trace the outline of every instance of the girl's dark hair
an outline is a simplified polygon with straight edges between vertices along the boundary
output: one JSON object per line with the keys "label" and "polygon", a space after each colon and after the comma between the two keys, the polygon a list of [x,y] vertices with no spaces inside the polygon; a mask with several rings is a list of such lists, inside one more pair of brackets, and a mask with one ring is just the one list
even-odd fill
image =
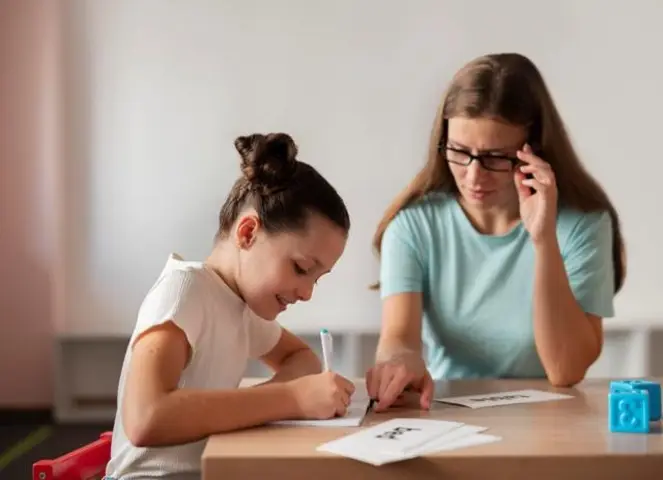
{"label": "girl's dark hair", "polygon": [[226,236],[240,213],[247,207],[252,207],[257,211],[263,228],[269,233],[300,230],[304,228],[311,212],[324,216],[347,233],[350,227],[350,218],[343,200],[334,188],[314,167],[297,159],[298,148],[291,137],[284,133],[273,133],[265,135],[256,133],[248,136],[241,136],[236,139],[234,144],[241,157],[241,170],[243,174],[234,184],[219,214],[219,228],[215,238],[219,239]]}

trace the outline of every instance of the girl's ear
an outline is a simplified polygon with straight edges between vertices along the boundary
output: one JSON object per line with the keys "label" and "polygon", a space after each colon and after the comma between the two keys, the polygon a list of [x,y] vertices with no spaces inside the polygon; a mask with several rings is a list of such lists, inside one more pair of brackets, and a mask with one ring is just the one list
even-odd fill
{"label": "girl's ear", "polygon": [[255,213],[248,213],[248,214],[241,216],[238,220],[235,232],[236,242],[239,249],[249,249],[255,242],[260,225],[260,220]]}

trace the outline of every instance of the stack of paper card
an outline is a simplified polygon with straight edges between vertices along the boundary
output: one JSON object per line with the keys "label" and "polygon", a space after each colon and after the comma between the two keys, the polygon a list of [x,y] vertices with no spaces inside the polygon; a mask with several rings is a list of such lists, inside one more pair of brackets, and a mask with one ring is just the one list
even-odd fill
{"label": "stack of paper card", "polygon": [[355,433],[321,445],[316,450],[323,451],[340,455],[377,466],[442,451],[500,441],[499,437],[482,433],[486,428],[455,422],[416,418],[397,418],[361,430]]}
{"label": "stack of paper card", "polygon": [[[393,419],[319,446],[318,450],[336,454],[378,466],[434,453],[500,441],[500,437],[484,433],[488,428],[456,422],[416,418]],[[475,408],[491,407],[514,404],[533,403],[574,398],[570,395],[536,390],[521,390],[506,392],[487,393],[465,396],[435,398],[439,402]]]}

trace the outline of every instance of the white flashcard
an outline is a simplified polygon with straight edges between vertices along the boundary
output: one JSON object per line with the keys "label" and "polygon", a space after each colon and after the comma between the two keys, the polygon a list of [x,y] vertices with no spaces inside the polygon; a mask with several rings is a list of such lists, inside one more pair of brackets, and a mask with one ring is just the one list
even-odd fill
{"label": "white flashcard", "polygon": [[470,438],[475,438],[477,434],[484,432],[488,428],[471,425],[463,425],[456,429],[455,429],[444,435],[434,438],[411,453],[413,453],[419,456],[436,452],[438,451],[447,450],[449,446],[454,447],[461,439]]}
{"label": "white flashcard", "polygon": [[437,402],[453,404],[469,407],[474,409],[488,407],[514,404],[533,403],[574,398],[570,395],[530,389],[526,390],[480,394],[466,396],[435,398]]}
{"label": "white flashcard", "polygon": [[412,450],[407,453],[401,453],[385,452],[373,449],[366,445],[349,444],[338,441],[329,442],[318,447],[318,451],[323,451],[339,455],[376,466],[407,460],[443,451],[448,451],[500,441],[500,437],[481,433],[487,428],[468,425],[463,425],[431,440],[420,447]]}
{"label": "white flashcard", "polygon": [[429,441],[462,426],[462,423],[418,418],[395,418],[364,429],[357,432],[327,443],[317,448],[327,451],[332,448],[335,452],[372,451],[395,454],[404,454],[425,444]]}
{"label": "white flashcard", "polygon": [[336,417],[324,420],[295,419],[272,422],[273,425],[306,426],[321,427],[355,427],[361,425],[365,416],[370,400],[365,382],[355,382],[355,391],[351,398],[351,402],[347,409],[346,414],[342,417]]}

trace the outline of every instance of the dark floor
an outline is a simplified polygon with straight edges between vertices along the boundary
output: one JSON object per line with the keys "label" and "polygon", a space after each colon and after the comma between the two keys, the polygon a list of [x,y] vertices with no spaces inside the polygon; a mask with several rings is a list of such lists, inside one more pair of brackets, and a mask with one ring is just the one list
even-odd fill
{"label": "dark floor", "polygon": [[[41,425],[37,424],[25,425],[0,425],[0,480],[30,480],[32,465],[35,461],[42,459],[52,459],[99,438],[100,433],[111,430],[113,425]],[[33,448],[23,453],[14,447],[34,432],[45,426],[50,427],[50,433],[44,432],[44,440]]]}

